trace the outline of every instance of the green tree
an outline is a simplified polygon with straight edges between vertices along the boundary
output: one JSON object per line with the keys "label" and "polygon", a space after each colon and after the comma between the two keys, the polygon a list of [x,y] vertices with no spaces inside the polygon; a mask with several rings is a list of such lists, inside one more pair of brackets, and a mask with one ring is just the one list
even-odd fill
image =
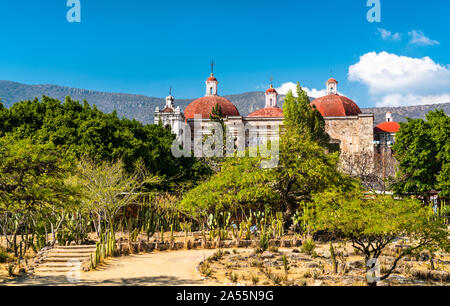
{"label": "green tree", "polygon": [[82,197],[83,208],[97,216],[96,228],[99,236],[106,230],[101,228],[102,221],[107,223],[109,232],[114,234],[114,230],[116,218],[121,209],[129,205],[138,199],[141,194],[141,188],[146,184],[155,184],[159,182],[160,178],[148,173],[142,161],[138,161],[132,174],[128,174],[125,169],[123,162],[119,160],[115,162],[98,162],[88,159],[82,159],[79,164],[76,176],[72,181],[72,183],[80,186],[83,190]]}
{"label": "green tree", "polygon": [[286,96],[283,106],[284,122],[285,129],[295,131],[301,135],[307,135],[313,141],[315,141],[325,148],[331,148],[329,135],[325,131],[325,122],[320,112],[316,108],[311,106],[307,93],[301,88],[300,83],[297,83],[297,97],[294,97],[293,91],[289,91]]}
{"label": "green tree", "polygon": [[115,111],[110,114],[106,114],[97,109],[95,105],[91,107],[86,101],[82,104],[67,97],[63,104],[56,100],[45,96],[40,100],[24,101],[16,103],[8,110],[4,111],[0,110],[0,135],[7,133],[14,133],[21,138],[30,138],[42,143],[51,142],[60,150],[74,155],[78,158],[88,157],[100,161],[114,161],[118,159],[122,159],[128,172],[133,173],[135,162],[140,159],[144,161],[146,168],[155,175],[164,176],[165,180],[161,182],[161,189],[171,190],[186,182],[193,184],[204,176],[209,175],[210,170],[196,159],[183,157],[178,159],[171,155],[171,146],[175,137],[170,130],[158,125],[144,125],[135,120],[119,119]]}
{"label": "green tree", "polygon": [[231,211],[235,212],[239,210],[246,211],[253,209],[263,209],[266,203],[270,203],[277,202],[278,196],[274,190],[274,181],[273,172],[266,169],[261,169],[261,158],[242,157],[244,158],[228,158],[223,162],[221,170],[207,181],[201,184],[184,195],[180,203],[180,207],[186,214],[195,218],[201,220],[210,214],[219,213],[225,211]]}
{"label": "green tree", "polygon": [[[402,258],[415,252],[433,247],[449,251],[448,231],[441,219],[434,217],[432,209],[425,207],[418,200],[396,200],[389,196],[366,197],[360,191],[346,192],[338,189],[334,189],[327,192],[318,194],[314,198],[315,210],[314,229],[319,230],[325,230],[346,238],[352,242],[353,247],[364,254],[367,276],[367,284],[376,285],[378,281],[388,278],[395,269]],[[409,238],[408,246],[397,255],[391,266],[384,275],[375,276],[371,274],[374,265],[388,245],[398,238]]]}
{"label": "green tree", "polygon": [[311,140],[308,136],[299,134],[297,130],[287,129],[281,138],[279,161],[279,166],[274,170],[276,174],[276,189],[279,194],[285,209],[285,220],[289,222],[295,211],[299,209],[304,210],[304,207],[300,207],[300,203],[306,204],[311,201],[314,194],[320,193],[334,186],[340,186],[345,190],[350,190],[355,187],[355,182],[347,176],[338,171],[338,167],[339,157],[337,152],[333,153],[326,153],[325,149],[316,142]]}
{"label": "green tree", "polygon": [[[65,179],[70,174],[73,167],[73,159],[69,156],[62,155],[52,143],[42,144],[36,143],[29,139],[20,139],[15,135],[9,135],[0,139],[0,208],[1,216],[0,225],[8,245],[12,245],[16,256],[23,255],[29,245],[21,245],[28,242],[22,239],[19,246],[16,237],[20,230],[30,233],[29,231],[34,217],[40,215],[52,215],[75,203],[73,196],[77,194],[75,189],[66,184]],[[60,226],[56,226],[56,228],[52,227],[53,243],[55,243],[55,233]],[[13,237],[11,241],[8,236],[8,232]],[[19,255],[19,248],[23,251]]]}
{"label": "green tree", "polygon": [[393,147],[396,159],[399,161],[399,171],[393,185],[394,191],[399,194],[411,193],[426,196],[429,191],[434,190],[440,190],[443,196],[450,196],[450,190],[450,119],[441,109],[427,113],[426,120],[418,119],[408,119],[406,123],[400,123],[401,127],[396,136],[396,142]]}

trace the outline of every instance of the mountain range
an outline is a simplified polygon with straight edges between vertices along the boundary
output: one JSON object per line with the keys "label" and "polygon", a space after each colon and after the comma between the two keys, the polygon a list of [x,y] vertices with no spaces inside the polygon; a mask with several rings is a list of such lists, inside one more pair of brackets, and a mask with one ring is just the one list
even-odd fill
{"label": "mountain range", "polygon": [[[33,99],[36,97],[40,98],[44,95],[64,101],[65,97],[69,96],[73,99],[81,102],[85,100],[90,104],[95,105],[101,110],[107,113],[116,110],[118,115],[131,119],[135,119],[144,123],[152,123],[154,111],[158,107],[163,108],[166,101],[162,98],[150,97],[142,95],[112,93],[96,91],[53,85],[28,85],[10,81],[0,81],[0,98],[2,103],[7,107],[12,106],[15,102]],[[442,109],[448,114],[450,114],[450,100],[449,103],[431,105],[425,105],[401,107],[365,108],[361,110],[365,113],[374,113],[375,117],[375,125],[385,121],[385,116],[388,111],[392,112],[395,121],[405,121],[407,117],[412,118],[424,118],[426,113],[435,109]],[[241,115],[245,116],[258,109],[264,107],[265,103],[265,97],[264,92],[249,92],[240,94],[230,95],[223,96],[232,102],[238,109]],[[175,99],[175,105],[183,109],[194,99]],[[284,96],[280,96],[281,106]]]}

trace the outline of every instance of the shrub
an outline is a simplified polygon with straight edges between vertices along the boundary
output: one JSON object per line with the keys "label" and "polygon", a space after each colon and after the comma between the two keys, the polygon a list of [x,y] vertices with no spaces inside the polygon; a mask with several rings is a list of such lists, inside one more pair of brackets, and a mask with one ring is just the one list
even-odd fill
{"label": "shrub", "polygon": [[274,246],[272,246],[268,248],[269,251],[273,253],[278,253],[278,248]]}
{"label": "shrub", "polygon": [[208,277],[212,275],[212,270],[209,263],[206,261],[204,261],[200,266],[200,273],[205,276]]}
{"label": "shrub", "polygon": [[253,285],[257,285],[259,282],[259,277],[257,275],[253,274],[251,276],[252,283]]}
{"label": "shrub", "polygon": [[10,261],[11,257],[7,252],[2,250],[1,248],[0,251],[0,263],[8,263],[6,262]]}
{"label": "shrub", "polygon": [[16,263],[15,262],[11,262],[7,265],[7,269],[8,275],[9,277],[13,277],[15,274]]}
{"label": "shrub", "polygon": [[218,251],[213,254],[210,258],[211,261],[217,261],[223,258],[223,257],[225,253],[220,249]]}
{"label": "shrub", "polygon": [[277,286],[280,285],[283,280],[285,280],[285,279],[282,275],[275,273],[270,273],[269,278],[271,280],[273,284]]}
{"label": "shrub", "polygon": [[254,250],[255,255],[256,254],[260,254],[264,252],[264,250],[262,248],[258,247],[257,246]]}
{"label": "shrub", "polygon": [[252,267],[256,267],[260,268],[264,266],[264,265],[263,261],[258,260],[254,260],[250,262],[250,266]]}
{"label": "shrub", "polygon": [[232,272],[229,277],[230,277],[230,279],[233,283],[237,283],[238,279],[238,275],[234,272]]}
{"label": "shrub", "polygon": [[309,254],[307,255],[311,255],[315,248],[315,244],[314,240],[310,239],[306,239],[302,246],[302,250],[303,252]]}

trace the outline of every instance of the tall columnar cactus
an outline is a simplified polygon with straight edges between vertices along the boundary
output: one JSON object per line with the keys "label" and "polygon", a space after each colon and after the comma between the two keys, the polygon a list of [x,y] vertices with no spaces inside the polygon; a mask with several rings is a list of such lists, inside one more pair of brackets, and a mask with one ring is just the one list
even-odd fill
{"label": "tall columnar cactus", "polygon": [[331,241],[330,242],[330,254],[332,262],[333,269],[334,273],[337,273],[338,271],[338,266],[335,253],[333,245]]}

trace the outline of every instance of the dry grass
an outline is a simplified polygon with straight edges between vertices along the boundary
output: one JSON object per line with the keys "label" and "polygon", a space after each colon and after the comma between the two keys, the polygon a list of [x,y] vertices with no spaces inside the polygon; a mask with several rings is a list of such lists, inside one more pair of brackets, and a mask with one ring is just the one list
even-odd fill
{"label": "dry grass", "polygon": [[[238,277],[238,283],[245,285],[288,285],[309,286],[318,284],[332,286],[360,286],[365,285],[365,271],[361,254],[355,253],[351,245],[343,243],[336,245],[337,257],[339,265],[339,270],[337,274],[333,273],[333,266],[329,254],[329,243],[317,243],[311,255],[304,253],[299,253],[297,249],[278,248],[273,258],[263,258],[261,253],[255,253],[253,249],[241,249],[238,254],[234,253],[217,255],[212,256],[217,260],[211,261],[211,267],[214,271],[214,279],[223,284],[235,283],[235,278]],[[449,284],[448,273],[450,256],[447,254],[436,259],[436,266],[441,270],[432,273],[427,271],[428,267],[428,261],[401,261],[394,275],[379,285],[430,285]],[[386,271],[394,258],[387,256],[380,258],[382,263],[381,270]],[[396,254],[394,248],[387,253],[391,255]],[[285,269],[287,263],[289,269]]]}

